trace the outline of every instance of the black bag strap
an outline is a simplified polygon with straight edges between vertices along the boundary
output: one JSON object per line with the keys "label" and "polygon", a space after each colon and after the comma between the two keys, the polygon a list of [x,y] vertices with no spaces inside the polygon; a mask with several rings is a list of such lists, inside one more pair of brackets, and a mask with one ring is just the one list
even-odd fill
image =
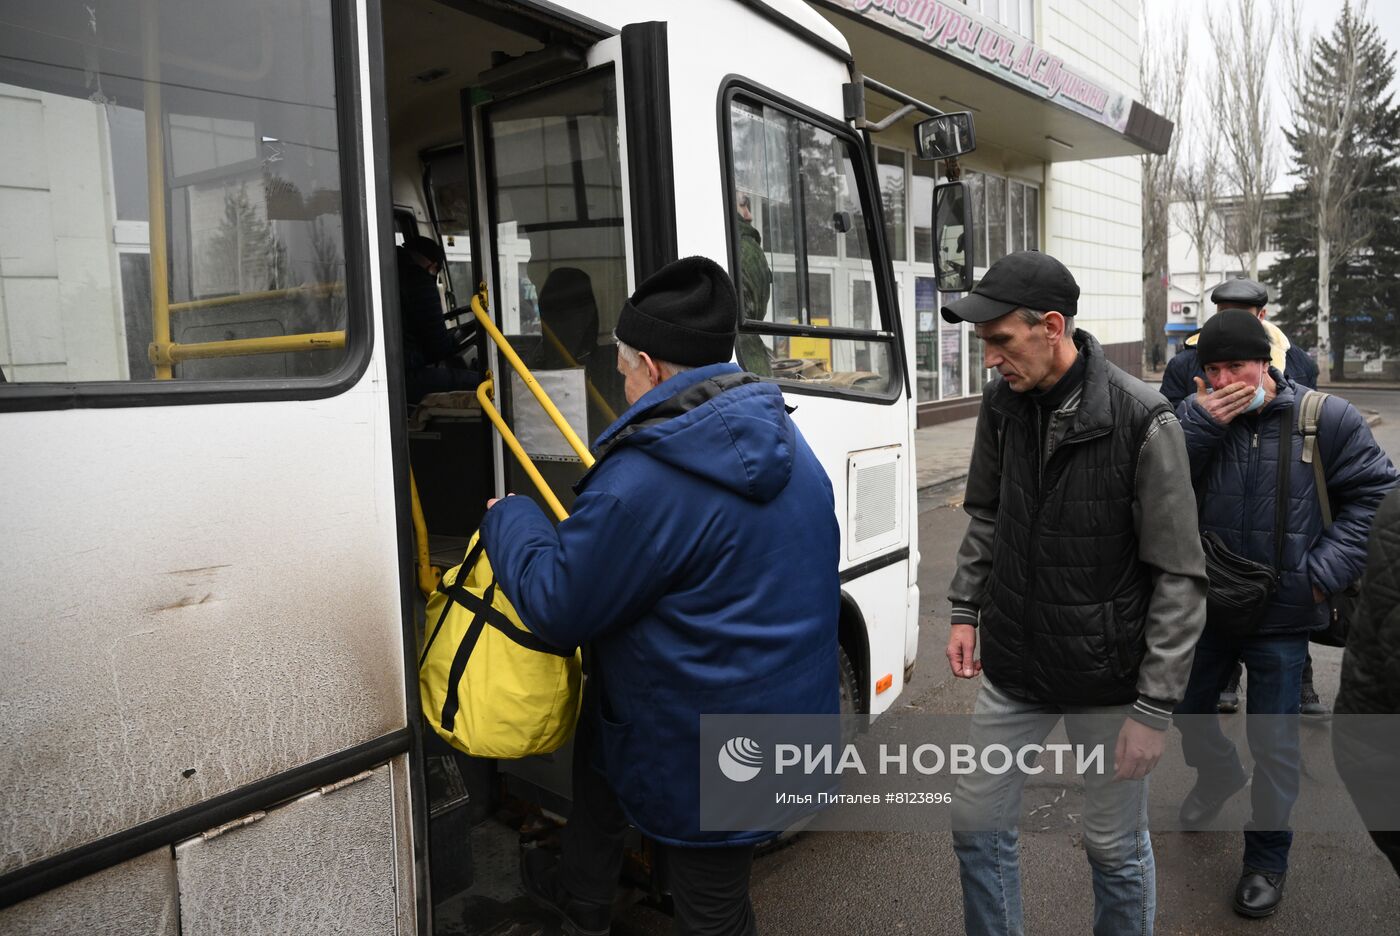
{"label": "black bag strap", "polygon": [[[1292,448],[1293,406],[1278,413],[1279,436],[1278,469],[1276,482],[1274,544],[1274,558],[1273,567],[1276,573],[1281,573],[1288,512],[1290,471]],[[1198,505],[1198,517],[1203,513],[1206,476],[1204,471],[1193,483]]]}
{"label": "black bag strap", "polygon": [[1278,470],[1276,494],[1276,511],[1274,535],[1275,545],[1274,570],[1281,574],[1283,567],[1283,549],[1286,536],[1288,509],[1290,497],[1289,487],[1292,452],[1293,407],[1280,411],[1278,418],[1279,432]]}
{"label": "black bag strap", "polygon": [[[487,616],[478,611],[455,654],[448,675],[445,699],[440,716],[440,723],[444,731],[451,732],[454,728],[456,715],[459,709],[459,684],[464,675],[467,664],[484,628]],[[488,604],[493,599],[496,586],[494,579],[484,592],[483,598]]]}
{"label": "black bag strap", "polygon": [[[422,651],[418,665],[420,670],[425,662],[429,651],[437,637],[445,621],[452,604],[452,595],[449,590],[452,586],[445,586],[445,581],[440,579],[437,590],[448,596],[449,600],[444,604],[442,612],[435,626]],[[457,579],[475,565],[484,550],[484,544],[478,535],[476,543],[468,552],[462,563],[458,566]]]}

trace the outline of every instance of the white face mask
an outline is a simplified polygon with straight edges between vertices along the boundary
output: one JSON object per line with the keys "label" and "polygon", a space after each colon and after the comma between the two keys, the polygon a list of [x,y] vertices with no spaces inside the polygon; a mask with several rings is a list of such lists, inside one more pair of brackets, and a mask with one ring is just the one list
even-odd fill
{"label": "white face mask", "polygon": [[1261,377],[1261,383],[1257,388],[1254,396],[1250,404],[1246,407],[1245,412],[1249,412],[1260,408],[1264,403],[1266,394]]}

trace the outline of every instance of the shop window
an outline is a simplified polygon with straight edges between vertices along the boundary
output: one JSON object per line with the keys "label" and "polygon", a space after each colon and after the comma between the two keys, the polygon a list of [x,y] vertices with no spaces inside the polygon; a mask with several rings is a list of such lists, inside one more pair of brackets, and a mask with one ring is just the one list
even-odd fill
{"label": "shop window", "polygon": [[934,190],[938,180],[937,161],[916,159],[913,161],[912,198],[912,224],[914,231],[914,262],[932,264],[934,260],[933,235],[933,216],[932,207]]}
{"label": "shop window", "polygon": [[[309,378],[327,374],[344,363],[347,322],[340,166],[331,5],[327,0],[274,3],[269,0],[186,0],[139,5],[95,3],[77,17],[68,5],[25,4],[0,30],[0,122],[8,145],[0,174],[0,362],[7,387],[17,383]],[[157,36],[158,47],[142,51],[142,36]]]}
{"label": "shop window", "polygon": [[986,175],[983,186],[986,202],[986,224],[988,249],[985,262],[989,267],[1008,252],[1007,197],[1007,181],[1003,176]]}
{"label": "shop window", "polygon": [[[888,395],[897,387],[893,333],[878,303],[877,280],[871,258],[870,194],[858,174],[859,142],[786,109],[736,94],[728,107],[728,136],[732,175],[730,220],[736,284],[740,290],[743,321],[736,351],[741,364],[750,371],[809,389]],[[891,243],[904,241],[906,183],[903,152],[886,150],[880,165],[882,183],[893,196]]]}
{"label": "shop window", "polygon": [[878,181],[885,220],[886,245],[892,261],[901,262],[906,261],[906,203],[907,175],[905,167],[905,155],[903,151],[880,146],[877,152]]}

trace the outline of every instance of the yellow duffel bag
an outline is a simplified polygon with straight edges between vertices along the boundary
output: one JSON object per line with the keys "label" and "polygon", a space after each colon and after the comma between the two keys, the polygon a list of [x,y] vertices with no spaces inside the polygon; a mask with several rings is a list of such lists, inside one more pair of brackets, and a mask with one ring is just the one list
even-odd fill
{"label": "yellow duffel bag", "polygon": [[426,624],[430,631],[420,658],[420,693],[425,716],[435,731],[454,748],[473,756],[512,759],[553,752],[566,742],[575,730],[581,702],[581,659],[578,650],[562,651],[549,645],[529,631],[497,584],[478,533],[472,537],[463,563],[447,572],[428,602]]}

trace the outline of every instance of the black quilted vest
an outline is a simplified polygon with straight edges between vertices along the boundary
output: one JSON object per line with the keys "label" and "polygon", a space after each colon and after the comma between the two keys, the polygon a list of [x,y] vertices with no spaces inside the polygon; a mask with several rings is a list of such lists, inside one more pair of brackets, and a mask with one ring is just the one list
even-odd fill
{"label": "black quilted vest", "polygon": [[988,405],[998,426],[1002,474],[991,571],[980,606],[981,660],[989,679],[999,688],[1020,699],[1070,705],[1119,705],[1135,701],[1138,668],[1145,653],[1145,622],[1152,589],[1151,570],[1139,561],[1133,521],[1137,458],[1152,419],[1170,409],[1162,398],[1106,360],[1096,339],[1080,331],[1074,338],[1087,362],[1078,408],[1072,417],[1054,416],[1049,434],[1059,440],[1042,466],[1037,411],[1032,400],[1001,383],[989,394]]}

